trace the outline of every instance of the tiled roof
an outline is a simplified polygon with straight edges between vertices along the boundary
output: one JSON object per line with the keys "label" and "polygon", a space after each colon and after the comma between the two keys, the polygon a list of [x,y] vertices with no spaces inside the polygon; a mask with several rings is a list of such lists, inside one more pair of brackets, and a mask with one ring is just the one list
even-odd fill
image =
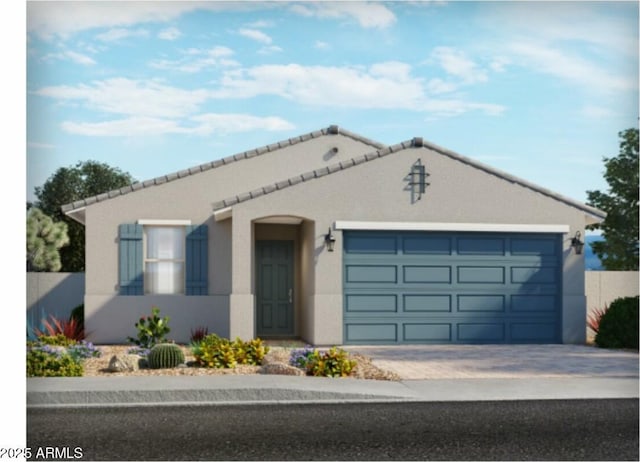
{"label": "tiled roof", "polygon": [[416,137],[409,141],[386,147],[370,153],[335,164],[305,173],[246,193],[231,197],[213,204],[213,210],[216,211],[280,190],[308,181],[312,180],[374,160],[411,147],[418,148],[426,148],[510,182],[529,189],[600,218],[604,218],[607,214],[600,210],[554,192],[509,174],[423,140],[422,138]]}
{"label": "tiled roof", "polygon": [[141,182],[137,182],[125,187],[98,195],[86,198],[66,204],[61,207],[63,213],[68,213],[81,208],[116,197],[131,193],[141,189],[163,184],[172,181],[209,170],[213,168],[218,168],[231,163],[265,154],[285,147],[290,146],[315,138],[327,135],[334,135],[339,134],[372,146],[373,148],[382,149],[385,145],[341,128],[336,125],[332,125],[326,128],[258,148],[253,149],[190,168]]}

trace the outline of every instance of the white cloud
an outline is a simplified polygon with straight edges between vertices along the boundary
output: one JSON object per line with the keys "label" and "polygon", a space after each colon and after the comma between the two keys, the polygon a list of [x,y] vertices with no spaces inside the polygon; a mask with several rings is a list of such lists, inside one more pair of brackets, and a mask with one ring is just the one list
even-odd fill
{"label": "white cloud", "polygon": [[65,52],[65,54],[68,58],[75,62],[79,64],[86,65],[91,65],[96,64],[95,60],[85,55],[71,51],[69,51]]}
{"label": "white cloud", "polygon": [[147,136],[173,134],[180,134],[206,136],[213,134],[223,134],[248,132],[256,130],[267,131],[283,131],[295,128],[293,124],[279,117],[261,117],[245,114],[225,114],[205,113],[188,118],[196,124],[180,125],[177,121],[152,117],[136,117],[95,123],[66,121],[62,123],[62,129],[70,133],[86,136],[117,137]]}
{"label": "white cloud", "polygon": [[322,50],[326,50],[330,49],[330,45],[328,43],[321,41],[315,41],[314,46],[317,49]]}
{"label": "white cloud", "polygon": [[489,67],[495,72],[504,72],[507,65],[511,63],[511,62],[508,58],[501,56],[497,56],[489,63]]}
{"label": "white cloud", "polygon": [[239,66],[238,61],[228,58],[234,54],[233,50],[223,46],[217,46],[208,50],[203,50],[192,48],[182,51],[183,57],[176,60],[172,60],[160,59],[151,61],[149,65],[154,68],[189,73],[197,73],[207,68],[216,67],[222,67],[226,68]]}
{"label": "white cloud", "polygon": [[358,2],[347,1],[343,2],[306,2],[294,4],[290,9],[293,12],[302,16],[335,19],[349,18],[356,20],[361,27],[366,28],[387,28],[394,24],[396,20],[394,13],[381,3],[373,2]]}
{"label": "white cloud", "polygon": [[223,134],[232,133],[247,132],[256,130],[277,131],[293,130],[295,126],[289,122],[279,117],[259,117],[247,114],[228,114],[207,113],[190,118],[200,124],[192,130],[196,133],[202,135],[208,135],[214,133],[219,133]]}
{"label": "white cloud", "polygon": [[35,94],[68,102],[75,101],[80,101],[88,107],[102,112],[139,117],[180,117],[196,112],[201,104],[207,100],[209,94],[204,90],[185,90],[164,85],[155,81],[140,81],[121,78],[116,78],[94,82],[90,85],[82,84],[75,86],[59,86],[45,87],[35,92]]}
{"label": "white cloud", "polygon": [[[510,2],[488,3],[482,10],[483,21],[488,28],[495,29],[495,24],[500,24],[502,29],[508,34],[540,40],[550,43],[571,43],[581,42],[589,45],[591,49],[600,49],[605,52],[622,53],[637,56],[638,49],[637,8],[633,2],[617,2],[610,7],[607,3],[593,2],[588,1],[550,2],[543,3],[529,2]],[[636,17],[635,21],[621,21],[619,14],[624,14],[622,8],[628,8],[629,14]]]}
{"label": "white cloud", "polygon": [[52,60],[63,60],[72,61],[78,64],[85,65],[92,65],[96,64],[96,61],[90,57],[86,55],[71,51],[68,50],[58,53],[49,54],[41,58],[45,61]]}
{"label": "white cloud", "polygon": [[144,29],[133,29],[118,28],[114,29],[111,29],[106,32],[97,35],[96,38],[101,41],[106,42],[115,42],[124,39],[134,37],[134,38],[147,37],[149,36],[149,32]]}
{"label": "white cloud", "polygon": [[431,113],[432,117],[451,117],[458,116],[471,111],[479,111],[491,116],[499,116],[503,114],[506,109],[504,106],[496,104],[471,102],[458,99],[430,99],[424,103],[423,110]]}
{"label": "white cloud", "polygon": [[245,28],[238,30],[238,33],[243,36],[264,44],[269,45],[272,43],[272,38],[263,32],[259,30],[255,29],[248,29]]}
{"label": "white cloud", "polygon": [[434,78],[429,80],[426,88],[429,93],[434,94],[440,94],[449,93],[454,91],[459,87],[451,82],[446,82],[443,80],[438,78]]}
{"label": "white cloud", "polygon": [[273,45],[269,45],[271,46],[266,46],[261,48],[258,52],[260,54],[265,55],[282,52],[283,50],[281,47]]}
{"label": "white cloud", "polygon": [[518,63],[541,73],[549,74],[562,79],[572,84],[580,85],[589,89],[607,93],[618,90],[636,89],[638,85],[637,79],[627,76],[621,76],[612,73],[579,56],[573,55],[556,47],[550,46],[546,44],[529,41],[521,41],[508,44],[508,48],[514,55],[513,60],[517,59]]}
{"label": "white cloud", "polygon": [[488,79],[485,71],[479,68],[476,63],[467,57],[464,52],[448,47],[437,47],[432,51],[431,55],[448,74],[461,79],[464,84],[472,84],[482,82],[486,82]]}
{"label": "white cloud", "polygon": [[157,22],[168,22],[185,13],[196,10],[248,9],[257,7],[243,2],[192,2],[188,1],[168,2],[126,2],[70,1],[52,2],[44,1],[42,2],[27,2],[27,32],[34,34],[45,40],[49,40],[55,37],[68,38],[74,34],[83,31],[96,28],[108,28],[129,27],[140,23]]}
{"label": "white cloud", "polygon": [[272,21],[264,20],[259,20],[248,24],[246,24],[246,27],[253,29],[260,28],[268,28],[276,26],[274,25],[276,24]]}
{"label": "white cloud", "polygon": [[174,27],[170,27],[160,31],[158,34],[158,38],[164,40],[172,41],[177,39],[178,38],[182,35],[179,29],[178,29]]}
{"label": "white cloud", "polygon": [[212,97],[224,99],[229,98],[251,98],[262,95],[273,95],[302,104],[321,107],[369,109],[400,109],[421,112],[430,112],[438,116],[452,116],[471,111],[479,111],[492,116],[500,115],[505,111],[504,106],[487,103],[481,103],[452,98],[448,99],[431,99],[425,93],[422,80],[411,75],[411,68],[408,64],[394,61],[374,64],[368,68],[351,67],[305,66],[296,64],[259,66],[247,69],[236,69],[225,73],[220,81],[220,88],[212,92]]}
{"label": "white cloud", "polygon": [[219,97],[247,98],[267,94],[275,95],[305,104],[324,106],[370,108],[405,107],[415,101],[423,98],[420,81],[407,75],[407,67],[397,66],[384,75],[382,64],[372,66],[373,72],[353,67],[304,66],[296,64],[287,65],[267,65],[228,72],[221,78],[222,87],[215,93]]}

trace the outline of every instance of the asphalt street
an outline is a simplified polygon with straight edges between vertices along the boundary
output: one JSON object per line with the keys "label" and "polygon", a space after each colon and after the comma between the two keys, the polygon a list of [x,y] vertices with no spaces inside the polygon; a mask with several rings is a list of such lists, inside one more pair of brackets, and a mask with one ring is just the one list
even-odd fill
{"label": "asphalt street", "polygon": [[27,443],[35,456],[38,448],[57,448],[60,458],[90,460],[629,460],[639,460],[638,421],[638,399],[602,399],[598,400],[571,400],[383,403],[218,405],[32,408],[27,410]]}

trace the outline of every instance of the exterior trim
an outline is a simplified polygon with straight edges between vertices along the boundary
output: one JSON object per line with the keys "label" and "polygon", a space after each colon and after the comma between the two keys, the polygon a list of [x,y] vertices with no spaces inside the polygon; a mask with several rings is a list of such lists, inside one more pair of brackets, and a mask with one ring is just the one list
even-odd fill
{"label": "exterior trim", "polygon": [[472,223],[441,223],[419,222],[378,222],[356,221],[336,221],[334,226],[336,230],[371,230],[394,231],[445,231],[468,232],[498,232],[521,233],[569,233],[570,227],[566,225],[508,224]]}
{"label": "exterior trim", "polygon": [[161,226],[188,226],[192,224],[191,220],[173,219],[138,219],[136,223],[140,225]]}
{"label": "exterior trim", "polygon": [[222,209],[221,209],[214,212],[214,218],[216,222],[225,220],[232,217],[232,207],[227,207]]}

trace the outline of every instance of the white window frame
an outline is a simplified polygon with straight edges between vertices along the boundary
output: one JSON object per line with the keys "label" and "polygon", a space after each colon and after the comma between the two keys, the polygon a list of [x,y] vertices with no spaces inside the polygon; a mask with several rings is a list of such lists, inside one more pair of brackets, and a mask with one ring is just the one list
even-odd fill
{"label": "white window frame", "polygon": [[[142,220],[138,220],[138,224],[143,225],[143,290],[145,295],[185,295],[186,291],[186,227],[192,223],[187,220],[157,220],[146,219]],[[155,228],[177,228],[182,229],[182,258],[148,258],[148,231]],[[181,290],[176,290],[169,292],[162,292],[152,291],[148,282],[148,264],[152,263],[167,263],[180,264],[182,271],[182,279]]]}

